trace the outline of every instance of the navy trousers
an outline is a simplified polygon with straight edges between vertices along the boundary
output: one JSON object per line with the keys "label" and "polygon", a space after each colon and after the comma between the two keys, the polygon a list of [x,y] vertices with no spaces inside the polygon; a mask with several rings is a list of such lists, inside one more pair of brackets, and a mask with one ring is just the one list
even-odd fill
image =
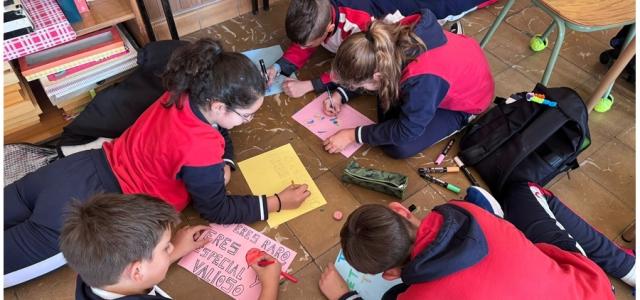
{"label": "navy trousers", "polygon": [[504,196],[499,201],[505,214],[505,218],[521,231],[534,243],[546,243],[554,245],[564,250],[583,253],[602,268],[605,272],[617,278],[621,278],[629,273],[635,264],[635,256],[631,255],[624,251],[567,207],[551,192],[533,183],[519,182],[517,183],[509,183],[505,190]]}
{"label": "navy trousers", "polygon": [[64,260],[53,263],[43,263],[59,255],[58,239],[63,222],[66,207],[72,201],[84,201],[96,193],[122,192],[116,180],[107,163],[104,153],[101,149],[84,151],[56,161],[29,174],[4,188],[4,263],[5,287],[26,281],[47,273],[64,264]]}

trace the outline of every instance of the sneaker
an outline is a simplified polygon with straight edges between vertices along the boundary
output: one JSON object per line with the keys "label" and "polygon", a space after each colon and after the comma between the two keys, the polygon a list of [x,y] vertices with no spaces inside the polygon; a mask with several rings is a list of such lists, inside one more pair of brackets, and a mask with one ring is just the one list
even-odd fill
{"label": "sneaker", "polygon": [[504,218],[504,213],[500,205],[496,199],[487,191],[477,186],[472,186],[467,189],[467,194],[465,200],[474,204],[488,211],[501,218]]}
{"label": "sneaker", "polygon": [[463,26],[460,20],[458,20],[453,23],[450,28],[449,31],[455,34],[461,35],[465,34],[463,32]]}

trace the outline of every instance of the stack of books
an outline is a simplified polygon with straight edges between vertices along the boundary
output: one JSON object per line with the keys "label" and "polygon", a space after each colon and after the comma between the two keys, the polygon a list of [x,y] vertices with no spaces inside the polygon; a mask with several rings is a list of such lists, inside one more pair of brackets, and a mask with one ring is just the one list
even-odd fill
{"label": "stack of books", "polygon": [[4,131],[5,135],[10,134],[33,125],[37,124],[40,120],[39,116],[42,112],[29,88],[26,87],[26,82],[20,80],[18,76],[14,71],[9,63],[5,62],[4,65]]}
{"label": "stack of books", "polygon": [[[75,39],[77,35],[63,13],[55,0],[21,0],[21,5],[25,10],[25,14],[29,19],[33,26],[33,32],[21,35],[8,39],[4,38],[3,45],[4,50],[2,58],[6,61],[11,60],[55,46]],[[7,3],[8,1],[15,2],[10,0],[6,0],[5,5],[11,9],[11,3]]]}
{"label": "stack of books", "polygon": [[4,0],[4,21],[3,28],[4,40],[7,40],[16,37],[28,34],[34,32],[33,22],[29,16],[25,8],[21,4],[20,0]]}
{"label": "stack of books", "polygon": [[78,38],[65,44],[23,57],[18,60],[22,74],[27,80],[39,80],[51,103],[62,109],[67,116],[72,117],[78,114],[89,103],[96,92],[121,80],[137,66],[137,50],[132,38],[125,30],[118,27],[111,27]]}

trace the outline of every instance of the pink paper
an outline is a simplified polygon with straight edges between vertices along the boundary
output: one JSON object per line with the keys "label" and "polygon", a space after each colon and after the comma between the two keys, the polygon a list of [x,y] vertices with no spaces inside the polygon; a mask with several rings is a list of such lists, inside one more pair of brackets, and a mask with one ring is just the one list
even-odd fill
{"label": "pink paper", "polygon": [[[323,141],[333,135],[338,131],[342,129],[357,128],[355,127],[373,124],[375,123],[347,104],[342,104],[340,113],[335,117],[326,116],[323,112],[323,102],[327,97],[326,93],[320,95],[291,117],[308,129]],[[344,149],[341,154],[348,158],[363,145],[354,143]]]}
{"label": "pink paper", "polygon": [[201,279],[217,288],[235,299],[258,299],[261,290],[261,286],[256,273],[246,262],[245,255],[252,248],[258,248],[265,251],[279,261],[283,266],[282,270],[286,272],[297,253],[244,224],[221,225],[215,224],[210,224],[210,229],[205,232],[205,236],[213,241],[187,255],[180,260],[178,264],[194,274]]}

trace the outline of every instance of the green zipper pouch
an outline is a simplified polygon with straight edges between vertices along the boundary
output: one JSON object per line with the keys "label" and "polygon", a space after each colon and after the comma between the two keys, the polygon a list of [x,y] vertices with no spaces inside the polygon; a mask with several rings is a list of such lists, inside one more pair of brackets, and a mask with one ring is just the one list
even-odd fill
{"label": "green zipper pouch", "polygon": [[403,199],[404,197],[404,193],[408,185],[408,177],[404,175],[397,173],[361,167],[353,160],[348,163],[341,178],[344,182],[356,184],[365,188],[384,193]]}

